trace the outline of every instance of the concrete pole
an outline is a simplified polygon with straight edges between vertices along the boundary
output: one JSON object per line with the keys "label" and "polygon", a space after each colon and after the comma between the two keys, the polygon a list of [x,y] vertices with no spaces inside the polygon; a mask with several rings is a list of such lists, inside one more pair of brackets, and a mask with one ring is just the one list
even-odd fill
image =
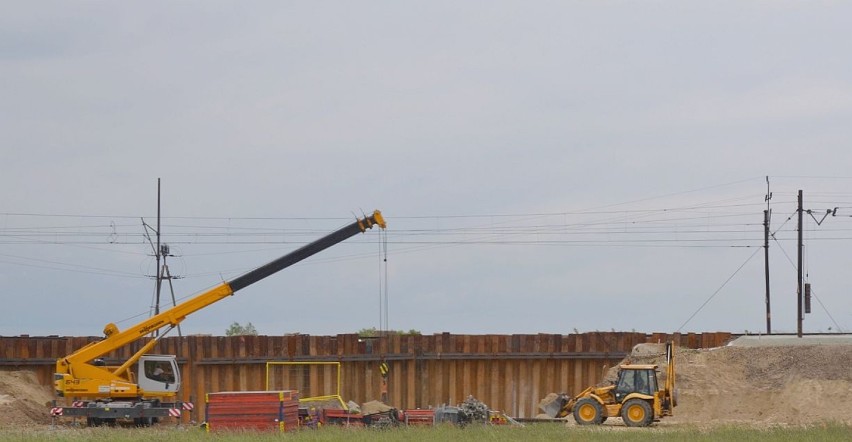
{"label": "concrete pole", "polygon": [[801,189],[798,192],[798,259],[797,292],[797,335],[800,339],[803,334],[803,289],[802,285],[803,279],[803,193]]}

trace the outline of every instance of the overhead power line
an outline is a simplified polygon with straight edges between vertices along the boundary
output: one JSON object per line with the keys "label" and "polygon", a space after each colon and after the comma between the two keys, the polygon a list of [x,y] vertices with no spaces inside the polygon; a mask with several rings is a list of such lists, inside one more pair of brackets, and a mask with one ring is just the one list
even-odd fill
{"label": "overhead power line", "polygon": [[744,266],[760,252],[760,248],[758,248],[723,282],[721,286],[716,289],[699,307],[695,312],[686,319],[676,331],[676,332],[680,332],[705,306],[737,275]]}

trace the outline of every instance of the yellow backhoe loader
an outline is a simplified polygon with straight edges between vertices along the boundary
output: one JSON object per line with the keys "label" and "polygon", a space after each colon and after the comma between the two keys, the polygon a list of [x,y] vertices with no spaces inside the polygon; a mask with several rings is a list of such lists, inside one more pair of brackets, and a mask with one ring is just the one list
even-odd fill
{"label": "yellow backhoe loader", "polygon": [[555,417],[565,417],[571,413],[578,425],[600,425],[609,417],[621,417],[626,426],[637,427],[645,427],[665,416],[671,416],[677,403],[675,391],[675,362],[673,344],[666,343],[666,377],[664,385],[660,389],[657,376],[658,365],[620,364],[617,379],[613,385],[598,387],[592,386],[573,397],[563,395],[559,411]]}

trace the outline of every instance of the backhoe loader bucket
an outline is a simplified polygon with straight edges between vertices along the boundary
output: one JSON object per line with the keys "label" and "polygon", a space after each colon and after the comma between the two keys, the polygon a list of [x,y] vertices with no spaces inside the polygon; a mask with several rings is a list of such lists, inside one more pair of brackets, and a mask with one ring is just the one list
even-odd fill
{"label": "backhoe loader bucket", "polygon": [[565,394],[550,394],[539,403],[539,407],[545,414],[551,418],[557,418],[565,405],[571,398]]}

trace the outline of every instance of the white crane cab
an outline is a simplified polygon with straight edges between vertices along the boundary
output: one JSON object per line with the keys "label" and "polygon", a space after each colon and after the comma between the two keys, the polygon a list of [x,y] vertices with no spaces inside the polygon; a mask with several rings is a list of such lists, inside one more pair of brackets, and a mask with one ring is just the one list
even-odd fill
{"label": "white crane cab", "polygon": [[145,392],[145,396],[160,393],[174,393],[179,391],[181,383],[180,371],[176,359],[174,355],[143,355],[138,362],[138,369],[137,378],[140,389]]}

